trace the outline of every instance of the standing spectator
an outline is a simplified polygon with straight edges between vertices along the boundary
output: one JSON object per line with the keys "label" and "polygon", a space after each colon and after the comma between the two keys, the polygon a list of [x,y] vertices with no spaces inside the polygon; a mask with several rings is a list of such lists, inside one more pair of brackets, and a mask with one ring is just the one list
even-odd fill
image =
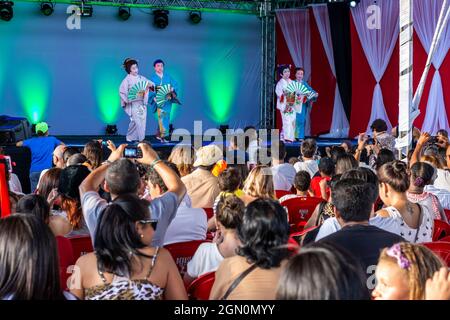
{"label": "standing spectator", "polygon": [[[80,186],[80,195],[83,214],[92,239],[95,239],[95,234],[99,219],[102,213],[108,206],[108,202],[99,196],[98,189],[104,182],[104,190],[110,193],[113,202],[119,195],[130,194],[137,194],[140,183],[140,177],[136,166],[131,160],[122,158],[124,149],[126,145],[122,145],[112,152],[107,161],[89,175]],[[158,226],[154,235],[152,245],[155,246],[162,246],[167,228],[170,223],[173,219],[179,205],[186,193],[186,189],[178,175],[160,160],[156,152],[147,144],[142,143],[137,146],[142,150],[143,157],[136,161],[154,168],[158,172],[167,188],[167,192],[161,196],[151,201],[149,207],[153,219],[158,219]]]}
{"label": "standing spectator", "polygon": [[289,226],[286,212],[277,201],[259,199],[248,205],[244,214],[242,223],[238,228],[238,235],[242,244],[238,249],[236,256],[225,259],[220,265],[216,272],[215,281],[210,296],[211,300],[227,299],[234,300],[274,300],[276,293],[276,284],[289,253],[286,247],[289,235]]}
{"label": "standing spectator", "polygon": [[33,192],[36,190],[39,179],[41,173],[44,169],[48,169],[52,167],[53,153],[54,149],[63,143],[54,137],[49,136],[49,132],[47,123],[41,122],[36,125],[36,132],[38,137],[34,137],[26,140],[17,142],[15,146],[22,147],[20,146],[28,147],[31,151],[31,155],[32,159],[31,162],[30,175],[31,191]]}
{"label": "standing spectator", "polygon": [[313,139],[306,139],[301,146],[301,150],[302,160],[294,165],[295,171],[307,171],[313,178],[319,170],[317,162],[314,157],[317,151],[317,142]]}
{"label": "standing spectator", "polygon": [[285,145],[283,141],[279,141],[274,144],[273,148],[278,149],[276,153],[272,153],[272,166],[271,168],[273,176],[274,189],[276,190],[291,191],[292,187],[293,187],[296,171],[292,165],[284,162],[287,154]]}
{"label": "standing spectator", "polygon": [[217,162],[223,158],[222,150],[217,146],[212,144],[201,148],[197,152],[194,164],[195,170],[191,173],[181,178],[186,187],[188,195],[190,196],[192,203],[192,207],[197,208],[212,208],[215,200],[219,193],[218,178],[212,174],[212,171]]}
{"label": "standing spectator", "polygon": [[313,244],[301,249],[298,254],[290,259],[282,273],[278,282],[277,297],[278,300],[369,300],[370,295],[366,285],[366,278],[360,264],[356,261],[354,257],[341,248],[325,243]]}
{"label": "standing spectator", "polygon": [[94,240],[95,253],[89,253],[79,258],[76,264],[77,268],[72,278],[71,292],[79,298],[89,300],[156,300],[164,298],[170,300],[187,300],[187,295],[180,274],[170,254],[166,249],[152,246],[152,240],[155,232],[154,227],[156,220],[152,219],[148,202],[138,198],[137,194],[127,194],[116,197],[115,201],[106,208],[100,218]]}
{"label": "standing spectator", "polygon": [[425,293],[426,283],[428,279],[433,277],[434,273],[446,265],[429,249],[420,245],[402,242],[396,244],[389,248],[384,249],[381,253],[376,270],[376,276],[377,284],[372,294],[375,300],[425,300]]}

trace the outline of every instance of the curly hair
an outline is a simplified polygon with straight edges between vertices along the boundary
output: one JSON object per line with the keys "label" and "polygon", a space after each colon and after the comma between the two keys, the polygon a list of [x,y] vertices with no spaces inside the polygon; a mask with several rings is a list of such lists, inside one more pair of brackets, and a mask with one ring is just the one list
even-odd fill
{"label": "curly hair", "polygon": [[287,213],[279,203],[278,201],[266,199],[257,199],[248,205],[244,214],[242,223],[237,229],[237,233],[242,245],[237,251],[237,254],[246,258],[249,263],[253,263],[263,269],[267,269],[279,267],[283,259],[288,257],[289,253],[286,246],[289,236],[289,225],[287,217]]}

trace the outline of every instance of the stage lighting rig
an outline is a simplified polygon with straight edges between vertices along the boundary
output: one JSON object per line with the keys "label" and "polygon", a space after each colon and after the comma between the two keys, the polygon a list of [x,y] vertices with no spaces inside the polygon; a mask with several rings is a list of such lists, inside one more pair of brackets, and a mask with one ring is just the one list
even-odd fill
{"label": "stage lighting rig", "polygon": [[159,28],[162,29],[166,28],[169,23],[169,19],[168,17],[169,11],[165,10],[155,10],[153,11],[154,19],[154,25]]}
{"label": "stage lighting rig", "polygon": [[0,4],[0,19],[6,21],[10,21],[13,17],[13,10],[12,5],[13,7],[14,3],[10,1],[1,1]]}
{"label": "stage lighting rig", "polygon": [[40,6],[40,10],[44,16],[50,16],[54,11],[54,4],[51,2],[42,2]]}
{"label": "stage lighting rig", "polygon": [[191,11],[189,14],[189,19],[193,24],[197,24],[201,22],[202,18],[201,12],[199,11]]}
{"label": "stage lighting rig", "polygon": [[93,13],[93,9],[92,5],[86,4],[85,1],[81,1],[83,2],[75,3],[80,9],[79,14],[82,17],[92,17]]}
{"label": "stage lighting rig", "polygon": [[125,21],[129,19],[131,15],[131,12],[129,7],[120,6],[119,9],[118,14],[119,18]]}

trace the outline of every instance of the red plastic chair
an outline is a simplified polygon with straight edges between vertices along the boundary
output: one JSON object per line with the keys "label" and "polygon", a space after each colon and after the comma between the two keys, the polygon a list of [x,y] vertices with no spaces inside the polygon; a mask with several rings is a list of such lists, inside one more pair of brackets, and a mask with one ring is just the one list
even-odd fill
{"label": "red plastic chair", "polygon": [[319,203],[323,202],[324,200],[320,198],[315,197],[311,197],[307,198],[301,197],[303,198],[295,198],[286,200],[281,203],[282,206],[285,207],[288,213],[288,219],[290,226],[290,233],[299,232],[303,230],[303,226],[309,219],[313,213]]}
{"label": "red plastic chair", "polygon": [[213,208],[203,208],[203,209],[205,212],[207,216],[207,220],[208,220],[214,216]]}
{"label": "red plastic chair", "polygon": [[444,210],[446,216],[448,221],[450,222],[450,210]]}
{"label": "red plastic chair", "polygon": [[[297,245],[300,245],[301,237],[305,236],[308,233],[318,228],[318,226],[314,226],[307,229],[305,229],[299,232],[291,233],[290,235],[290,242],[288,243],[293,243],[294,240]],[[292,240],[291,242],[291,238]]]}
{"label": "red plastic chair", "polygon": [[182,277],[183,277],[186,272],[188,262],[191,260],[200,244],[210,241],[202,240],[197,240],[193,241],[185,242],[171,244],[164,246],[171,254],[175,262]]}
{"label": "red plastic chair", "polygon": [[281,199],[282,197],[286,195],[293,194],[291,191],[279,190],[275,190],[275,194],[277,199]]}
{"label": "red plastic chair", "polygon": [[187,290],[188,294],[190,300],[209,300],[210,293],[214,283],[215,279],[215,272],[209,272],[199,277],[192,282],[189,286]]}
{"label": "red plastic chair", "polygon": [[443,238],[449,236],[450,236],[450,225],[447,223],[441,220],[434,220],[434,228],[432,240],[434,241],[438,241]]}
{"label": "red plastic chair", "polygon": [[75,261],[81,256],[94,251],[92,241],[90,236],[76,236],[68,238],[70,240],[73,250],[73,254]]}
{"label": "red plastic chair", "polygon": [[437,242],[424,243],[423,245],[424,245],[431,250],[436,254],[442,258],[446,264],[450,267],[450,242],[437,241]]}
{"label": "red plastic chair", "polygon": [[6,179],[7,167],[4,156],[0,154],[0,215],[3,219],[4,218],[10,215],[11,212],[9,194],[9,188],[8,183]]}
{"label": "red plastic chair", "polygon": [[71,273],[69,267],[74,265],[76,261],[74,257],[72,245],[69,239],[61,236],[55,236],[57,242],[59,259],[60,272],[61,290],[67,290],[67,280]]}
{"label": "red plastic chair", "polygon": [[449,242],[450,244],[450,236],[447,236],[439,240],[441,242]]}

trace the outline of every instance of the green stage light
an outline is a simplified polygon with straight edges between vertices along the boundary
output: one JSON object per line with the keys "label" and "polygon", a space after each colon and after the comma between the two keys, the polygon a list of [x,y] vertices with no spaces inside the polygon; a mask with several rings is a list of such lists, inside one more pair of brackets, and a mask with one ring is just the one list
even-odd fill
{"label": "green stage light", "polygon": [[119,96],[118,91],[119,86],[122,80],[120,76],[105,69],[101,72],[97,73],[97,77],[94,81],[94,87],[97,104],[100,111],[100,117],[102,121],[106,124],[115,124],[118,120],[120,108],[120,100]]}

